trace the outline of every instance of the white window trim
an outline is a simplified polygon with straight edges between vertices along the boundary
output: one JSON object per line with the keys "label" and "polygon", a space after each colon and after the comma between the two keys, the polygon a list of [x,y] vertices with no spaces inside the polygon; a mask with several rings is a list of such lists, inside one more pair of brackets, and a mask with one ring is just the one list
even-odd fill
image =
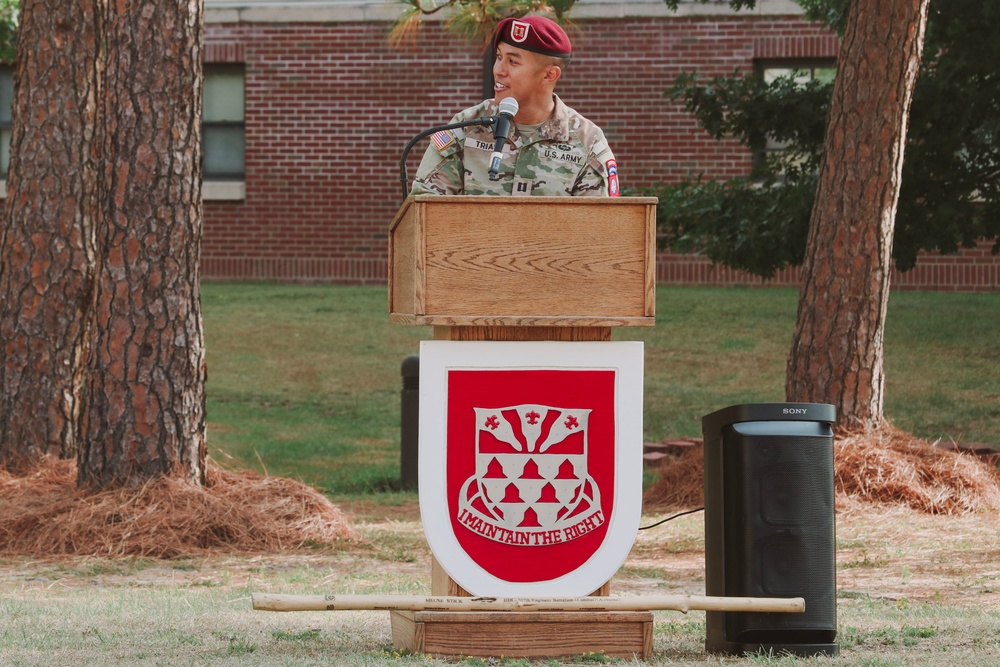
{"label": "white window trim", "polygon": [[207,181],[202,183],[202,197],[203,201],[243,201],[246,197],[246,186],[245,181]]}

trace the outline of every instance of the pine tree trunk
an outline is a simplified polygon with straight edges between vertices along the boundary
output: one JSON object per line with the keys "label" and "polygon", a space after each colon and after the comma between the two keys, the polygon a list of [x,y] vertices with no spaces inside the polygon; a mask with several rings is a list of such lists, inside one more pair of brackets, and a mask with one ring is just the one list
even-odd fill
{"label": "pine tree trunk", "polygon": [[929,0],[852,0],[832,98],[816,202],[812,212],[795,333],[788,363],[785,397],[790,401],[831,403],[838,408],[838,424],[845,429],[875,429],[882,423],[884,386],[883,337],[889,291],[893,229],[900,185],[907,119],[923,43]]}
{"label": "pine tree trunk", "polygon": [[102,15],[106,48],[97,140],[104,160],[99,175],[97,241],[99,259],[96,277],[95,315],[79,465],[79,484],[86,487],[134,486],[161,475],[179,476],[203,484],[205,457],[204,342],[200,308],[199,271],[202,209],[201,202],[200,132],[203,29],[202,3],[182,0],[145,0],[131,3],[107,3]]}
{"label": "pine tree trunk", "polygon": [[81,386],[86,368],[87,319],[93,294],[93,214],[96,189],[93,154],[97,55],[94,1],[22,0],[14,82],[13,121],[5,213],[0,239],[0,340],[3,346],[0,367],[0,463],[15,471],[46,455],[68,458],[76,455]]}

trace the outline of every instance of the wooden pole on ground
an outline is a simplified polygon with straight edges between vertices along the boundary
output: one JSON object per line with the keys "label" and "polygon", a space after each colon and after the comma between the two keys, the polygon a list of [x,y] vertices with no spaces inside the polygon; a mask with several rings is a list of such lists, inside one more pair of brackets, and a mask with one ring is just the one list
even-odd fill
{"label": "wooden pole on ground", "polygon": [[254,593],[252,597],[253,610],[269,611],[395,610],[400,611],[631,611],[670,610],[685,612],[689,610],[800,613],[805,610],[804,598],[719,597],[684,595],[663,595],[620,597],[517,598],[400,596],[392,595],[294,595]]}

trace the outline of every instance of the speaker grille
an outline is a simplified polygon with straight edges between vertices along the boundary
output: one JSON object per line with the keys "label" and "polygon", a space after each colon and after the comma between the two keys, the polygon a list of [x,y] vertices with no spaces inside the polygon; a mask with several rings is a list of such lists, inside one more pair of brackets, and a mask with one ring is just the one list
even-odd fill
{"label": "speaker grille", "polygon": [[802,597],[806,599],[806,612],[801,614],[732,613],[726,615],[726,634],[731,641],[760,642],[797,640],[814,642],[833,641],[836,631],[835,538],[832,437],[749,435],[728,427],[722,436],[723,461],[725,572],[725,594],[729,596]]}

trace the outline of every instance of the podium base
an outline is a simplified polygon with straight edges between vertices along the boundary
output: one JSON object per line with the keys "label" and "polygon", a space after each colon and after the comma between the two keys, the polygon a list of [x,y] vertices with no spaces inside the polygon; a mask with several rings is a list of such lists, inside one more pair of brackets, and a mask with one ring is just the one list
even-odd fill
{"label": "podium base", "polygon": [[390,611],[390,618],[394,648],[435,657],[498,657],[539,658],[571,656],[599,652],[608,657],[646,659],[652,655],[653,629],[653,616],[651,612],[427,612]]}

